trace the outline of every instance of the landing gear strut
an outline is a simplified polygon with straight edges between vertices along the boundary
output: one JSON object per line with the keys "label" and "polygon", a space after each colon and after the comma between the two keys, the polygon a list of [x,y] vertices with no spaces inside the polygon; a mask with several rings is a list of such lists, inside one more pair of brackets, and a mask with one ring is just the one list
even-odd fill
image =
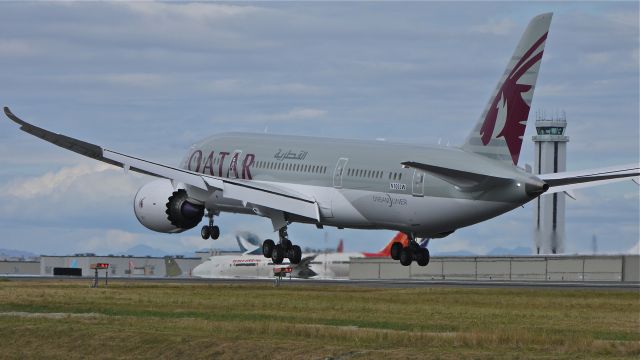
{"label": "landing gear strut", "polygon": [[399,260],[403,266],[409,266],[415,260],[419,266],[425,266],[429,263],[430,259],[430,253],[426,247],[422,247],[416,242],[415,238],[415,234],[407,234],[409,241],[409,246],[403,247],[401,243],[394,243],[391,248],[391,257],[395,260]]}
{"label": "landing gear strut", "polygon": [[277,245],[272,239],[268,239],[263,242],[263,255],[268,258],[271,258],[274,264],[281,264],[285,258],[288,258],[292,264],[299,264],[301,260],[301,248],[297,245],[293,245],[291,241],[288,238],[287,229],[286,225],[279,230],[279,242]]}
{"label": "landing gear strut", "polygon": [[209,238],[215,240],[219,238],[220,232],[219,227],[214,225],[213,216],[214,218],[215,213],[211,211],[208,211],[206,215],[209,219],[209,224],[202,227],[201,230],[201,236],[205,241]]}

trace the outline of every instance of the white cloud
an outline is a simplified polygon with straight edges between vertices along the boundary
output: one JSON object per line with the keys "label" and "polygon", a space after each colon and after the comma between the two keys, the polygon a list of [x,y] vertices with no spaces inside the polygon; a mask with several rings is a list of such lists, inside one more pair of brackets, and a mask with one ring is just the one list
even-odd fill
{"label": "white cloud", "polygon": [[55,172],[49,172],[41,176],[15,180],[1,187],[0,188],[0,196],[9,196],[24,199],[31,199],[37,197],[50,195],[55,192],[63,192],[68,190],[77,179],[89,174],[102,172],[115,169],[110,165],[100,163],[90,164],[83,163],[70,167],[65,167]]}
{"label": "white cloud", "polygon": [[111,229],[99,235],[95,235],[87,240],[80,243],[79,245],[82,249],[83,252],[106,253],[123,252],[137,244],[138,244],[140,237],[138,234],[116,229]]}
{"label": "white cloud", "polygon": [[585,60],[587,64],[592,65],[604,65],[610,62],[613,58],[613,54],[606,52],[598,52],[596,53],[590,53],[585,56]]}
{"label": "white cloud", "polygon": [[0,56],[5,57],[16,57],[33,56],[39,52],[37,48],[30,42],[22,40],[16,39],[0,39]]}
{"label": "white cloud", "polygon": [[242,79],[228,78],[226,79],[219,79],[202,83],[203,89],[218,94],[241,96],[254,96],[258,95],[262,96],[266,95],[283,96],[323,95],[327,92],[321,87],[312,85],[299,83],[260,83],[253,81]]}
{"label": "white cloud", "polygon": [[[243,116],[236,118],[236,123],[257,124],[279,124],[286,123],[284,124],[296,123],[308,120],[322,119],[329,113],[325,110],[313,108],[294,108],[287,111],[268,114],[252,114]],[[214,123],[219,123],[219,120],[216,119],[211,121]]]}
{"label": "white cloud", "polygon": [[255,6],[247,5],[236,5],[213,3],[171,3],[149,2],[124,2],[123,4],[134,13],[157,20],[186,21],[184,22],[197,21],[205,22],[208,21],[215,21],[242,16],[253,15],[268,11],[267,9]]}
{"label": "white cloud", "polygon": [[507,35],[511,33],[518,25],[511,19],[507,18],[501,20],[489,19],[487,23],[477,26],[473,27],[472,30],[480,33],[496,35]]}
{"label": "white cloud", "polygon": [[640,241],[639,241],[631,248],[626,252],[627,254],[640,255]]}

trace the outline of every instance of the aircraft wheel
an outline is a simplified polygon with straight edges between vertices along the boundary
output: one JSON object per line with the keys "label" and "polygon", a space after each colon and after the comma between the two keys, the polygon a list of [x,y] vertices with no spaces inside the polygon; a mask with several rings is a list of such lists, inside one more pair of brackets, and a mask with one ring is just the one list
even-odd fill
{"label": "aircraft wheel", "polygon": [[401,243],[399,242],[394,242],[391,247],[390,251],[391,257],[394,260],[399,260],[400,258],[400,252],[402,251],[403,247]]}
{"label": "aircraft wheel", "polygon": [[290,258],[290,262],[293,264],[299,264],[301,260],[302,253],[301,252],[301,248],[297,245],[293,245],[291,251],[292,255]]}
{"label": "aircraft wheel", "polygon": [[273,253],[274,247],[275,249],[275,244],[273,240],[269,239],[268,239],[263,242],[262,250],[263,254],[266,258],[271,258]]}
{"label": "aircraft wheel", "polygon": [[287,251],[291,250],[293,245],[291,241],[287,239],[284,239],[281,244],[282,244],[284,250]]}
{"label": "aircraft wheel", "polygon": [[400,253],[400,258],[399,256],[400,263],[404,266],[408,266],[411,264],[413,259],[413,255],[411,249],[408,248],[410,247],[404,247]]}
{"label": "aircraft wheel", "polygon": [[424,248],[423,251],[425,256],[427,260],[427,265],[430,261],[430,253],[428,249],[426,248]]}
{"label": "aircraft wheel", "polygon": [[280,264],[283,262],[284,256],[284,250],[282,246],[283,245],[277,244],[274,248],[272,254],[272,260],[274,264]]}
{"label": "aircraft wheel", "polygon": [[220,234],[220,230],[218,226],[212,226],[210,230],[210,235],[213,240],[215,240],[219,238]]}
{"label": "aircraft wheel", "polygon": [[426,266],[429,262],[430,258],[429,253],[427,249],[420,249],[418,253],[417,252],[417,257],[416,261],[419,266]]}
{"label": "aircraft wheel", "polygon": [[207,240],[210,236],[211,235],[209,226],[206,225],[201,228],[201,235],[202,239]]}

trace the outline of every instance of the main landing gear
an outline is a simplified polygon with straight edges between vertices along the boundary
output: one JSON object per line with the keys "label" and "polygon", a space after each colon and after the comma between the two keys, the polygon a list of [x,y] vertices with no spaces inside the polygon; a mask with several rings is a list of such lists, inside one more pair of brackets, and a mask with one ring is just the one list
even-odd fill
{"label": "main landing gear", "polygon": [[288,239],[287,228],[286,226],[279,229],[279,242],[277,245],[272,239],[268,239],[263,242],[263,255],[267,258],[271,258],[274,264],[281,264],[285,258],[288,258],[292,264],[299,264],[301,260],[301,248],[297,245],[293,245],[292,242]]}
{"label": "main landing gear", "polygon": [[409,241],[408,246],[404,247],[402,243],[398,242],[393,244],[390,251],[392,259],[397,260],[404,266],[409,266],[415,260],[419,266],[426,266],[430,260],[430,255],[428,249],[422,247],[416,242],[414,234],[407,234]]}
{"label": "main landing gear", "polygon": [[206,216],[209,218],[209,224],[202,227],[201,230],[201,236],[205,241],[209,238],[213,239],[214,240],[218,239],[220,234],[220,230],[218,226],[214,226],[213,216],[215,215],[212,211],[208,211]]}

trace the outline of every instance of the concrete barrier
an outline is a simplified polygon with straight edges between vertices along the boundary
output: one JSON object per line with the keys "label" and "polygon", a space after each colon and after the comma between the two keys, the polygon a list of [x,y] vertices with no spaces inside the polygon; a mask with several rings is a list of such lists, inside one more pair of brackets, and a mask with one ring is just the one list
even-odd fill
{"label": "concrete barrier", "polygon": [[574,255],[572,256],[525,256],[511,257],[507,256],[493,257],[432,257],[428,266],[421,267],[414,263],[410,266],[406,267],[391,259],[371,258],[351,258],[350,267],[350,278],[355,280],[374,279],[452,280],[505,281],[571,281],[640,282],[640,255],[614,255],[590,256]]}

